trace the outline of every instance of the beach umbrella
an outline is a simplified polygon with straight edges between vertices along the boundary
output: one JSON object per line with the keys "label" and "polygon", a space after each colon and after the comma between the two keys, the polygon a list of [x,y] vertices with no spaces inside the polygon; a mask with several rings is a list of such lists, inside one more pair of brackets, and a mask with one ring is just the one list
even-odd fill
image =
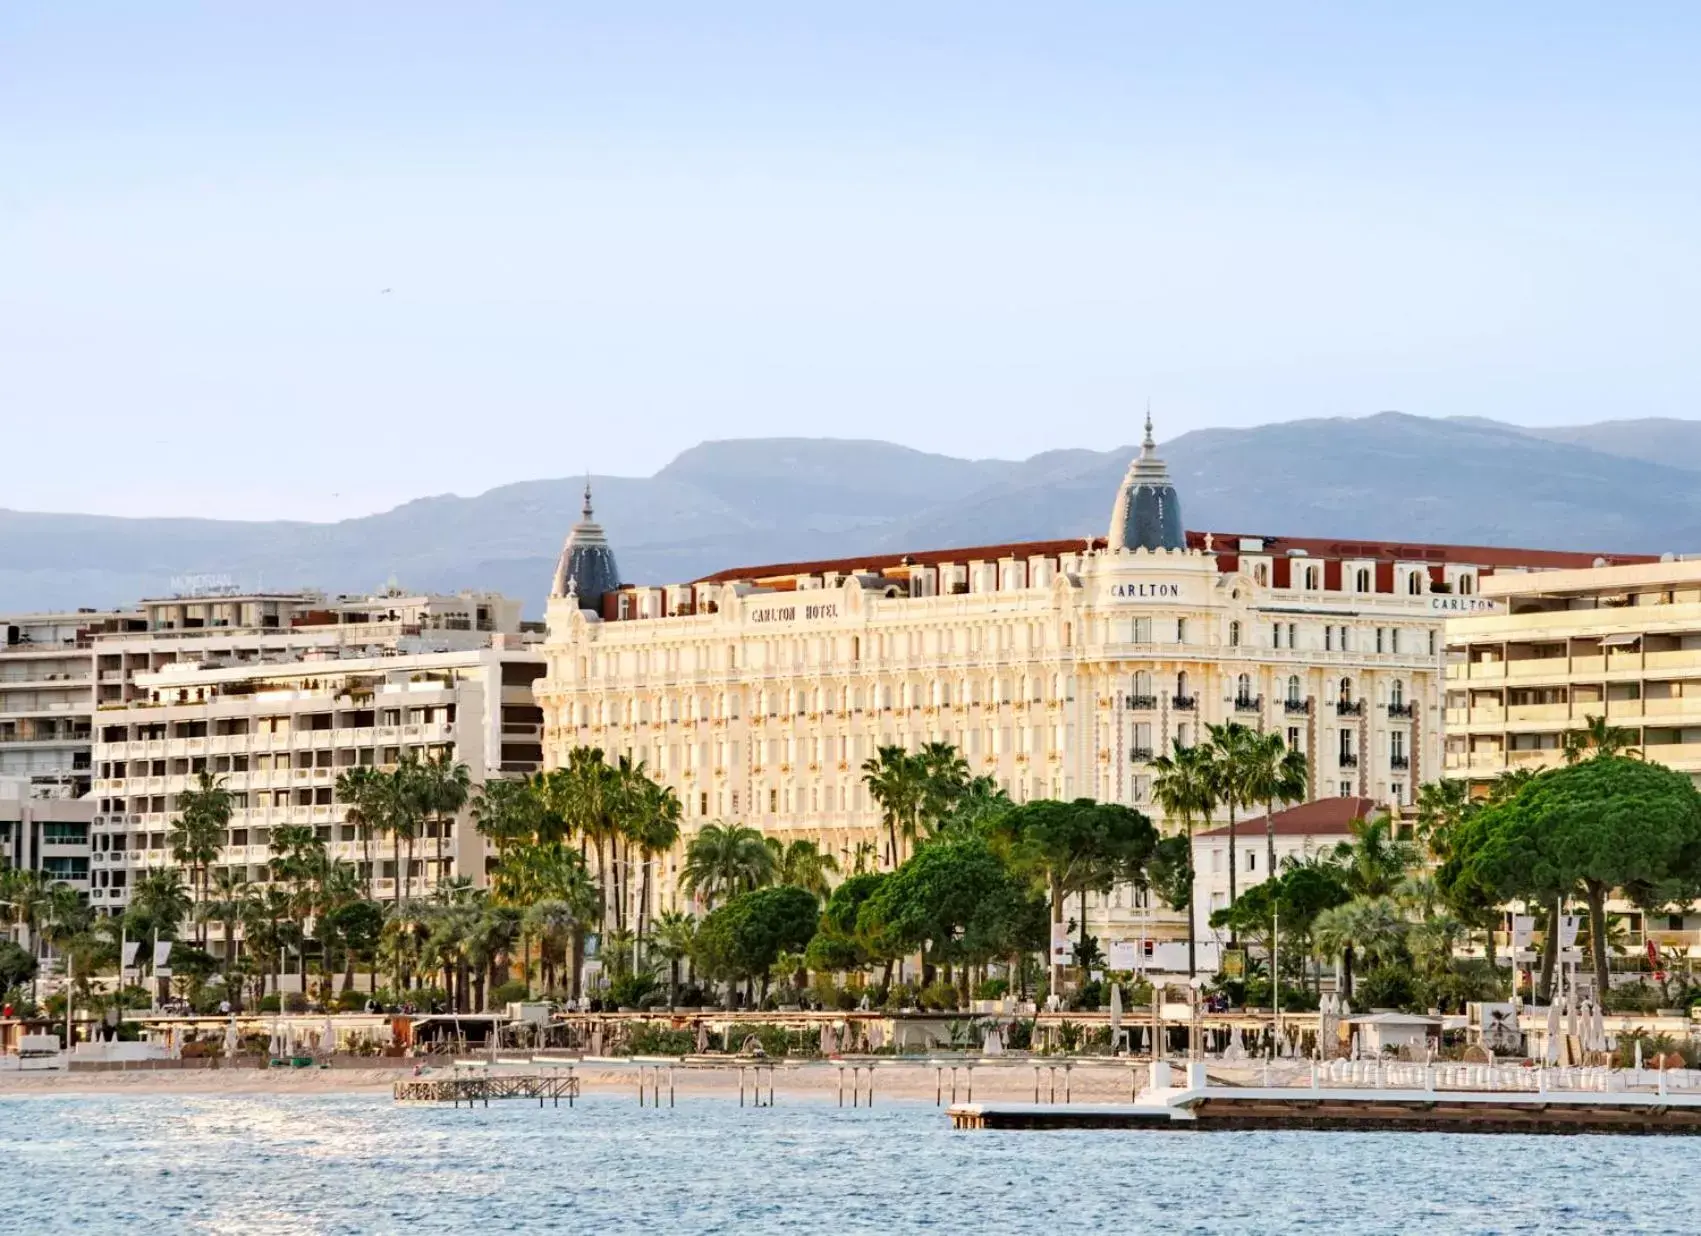
{"label": "beach umbrella", "polygon": [[697,1054],[702,1054],[707,1051],[708,1031],[705,1023],[699,1022],[696,1029],[696,1035],[695,1046]]}
{"label": "beach umbrella", "polygon": [[831,1056],[837,1052],[837,1044],[832,1025],[828,1023],[823,1023],[820,1028],[819,1043],[820,1054],[824,1057]]}
{"label": "beach umbrella", "polygon": [[237,1055],[239,1044],[237,1029],[234,1015],[232,1015],[227,1025],[224,1038],[224,1054],[227,1059],[233,1058]]}
{"label": "beach umbrella", "polygon": [[1113,1054],[1119,1054],[1121,1049],[1121,1041],[1123,1010],[1120,984],[1112,982],[1110,996],[1109,1022],[1111,1043]]}
{"label": "beach umbrella", "polygon": [[1595,1044],[1593,1050],[1600,1052],[1609,1050],[1604,1022],[1604,1016],[1602,1004],[1598,1001],[1591,1004],[1591,1033]]}
{"label": "beach umbrella", "polygon": [[1002,1055],[1004,1050],[1002,1031],[998,1024],[994,1023],[988,1028],[983,1041],[983,1054],[990,1056]]}
{"label": "beach umbrella", "polygon": [[869,1022],[867,1034],[868,1048],[870,1052],[876,1051],[884,1046],[884,1034],[883,1025],[880,1021]]}
{"label": "beach umbrella", "polygon": [[328,1056],[334,1054],[337,1048],[337,1037],[335,1029],[329,1014],[327,1015],[319,1046],[321,1054]]}
{"label": "beach umbrella", "polygon": [[1559,1041],[1561,1025],[1559,1004],[1550,1002],[1547,1013],[1546,1026],[1547,1039],[1544,1054],[1544,1061],[1557,1064],[1559,1057]]}

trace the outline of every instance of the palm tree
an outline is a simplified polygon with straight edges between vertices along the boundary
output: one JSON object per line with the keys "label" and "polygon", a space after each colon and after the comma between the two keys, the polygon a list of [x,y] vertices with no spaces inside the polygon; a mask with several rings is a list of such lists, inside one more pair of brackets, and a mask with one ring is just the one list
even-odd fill
{"label": "palm tree", "polygon": [[663,911],[656,919],[654,934],[654,952],[669,965],[669,1011],[675,1006],[679,984],[679,969],[681,961],[689,956],[696,937],[696,921],[691,915],[679,910]]}
{"label": "palm tree", "polygon": [[1355,956],[1361,956],[1372,965],[1387,963],[1398,958],[1405,947],[1410,925],[1391,896],[1358,897],[1350,902],[1321,912],[1313,923],[1312,936],[1317,948],[1342,960],[1342,982],[1345,995],[1351,999]]}
{"label": "palm tree", "polygon": [[1304,800],[1309,788],[1309,770],[1305,755],[1297,750],[1289,750],[1280,734],[1275,732],[1261,733],[1250,731],[1244,742],[1244,787],[1248,802],[1262,802],[1265,807],[1265,825],[1267,848],[1267,879],[1278,875],[1275,845],[1275,803],[1284,805]]}
{"label": "palm tree", "polygon": [[478,830],[493,844],[499,862],[514,847],[528,843],[537,844],[549,839],[542,836],[544,824],[543,801],[539,791],[547,784],[543,774],[536,774],[532,779],[490,778],[481,785],[471,804],[471,811]]}
{"label": "palm tree", "polygon": [[775,860],[761,833],[752,828],[715,822],[704,826],[688,843],[678,885],[686,893],[701,898],[706,909],[712,909],[717,901],[773,883]]}
{"label": "palm tree", "polygon": [[[1158,756],[1152,762],[1155,773],[1152,785],[1153,799],[1169,819],[1180,821],[1187,839],[1189,858],[1191,862],[1194,821],[1209,819],[1216,806],[1216,782],[1212,772],[1210,751],[1202,746],[1187,747],[1175,739],[1171,754]],[[1196,975],[1196,921],[1190,889],[1188,907],[1189,976]]]}
{"label": "palm tree", "polygon": [[334,799],[345,806],[345,822],[358,829],[362,844],[362,888],[364,897],[371,898],[373,865],[372,850],[373,834],[385,829],[383,776],[375,767],[368,765],[355,765],[338,774],[333,791]]}
{"label": "palm tree", "polygon": [[1575,764],[1592,748],[1595,757],[1620,757],[1639,758],[1641,754],[1637,746],[1635,733],[1629,729],[1611,725],[1604,715],[1586,715],[1583,729],[1566,731],[1562,736],[1564,759],[1567,764]]}
{"label": "palm tree", "polygon": [[887,864],[895,868],[898,863],[898,841],[900,834],[912,841],[917,833],[926,785],[927,771],[922,762],[897,745],[884,745],[862,765],[863,779],[880,810],[888,837]]}
{"label": "palm tree", "polygon": [[[233,810],[233,799],[223,780],[203,770],[198,776],[195,787],[177,795],[178,817],[169,839],[174,860],[188,870],[191,888],[196,901],[203,903],[208,899],[207,883],[210,864],[217,860],[227,840],[227,830]],[[197,935],[197,944],[204,948],[206,942],[203,918]]]}
{"label": "palm tree", "polygon": [[[379,797],[384,828],[391,834],[393,861],[395,866],[394,905],[398,909],[404,897],[412,895],[412,871],[414,846],[425,812],[422,802],[419,761],[412,752],[404,753],[398,764],[381,774]],[[402,844],[406,842],[406,861],[403,865]]]}
{"label": "palm tree", "polygon": [[243,920],[254,897],[253,887],[238,868],[221,867],[214,871],[211,886],[211,896],[205,907],[205,913],[221,924],[224,944],[223,971],[226,992],[232,999],[233,1005],[240,1006],[239,993],[235,993],[231,983],[231,977],[238,958],[237,924]]}
{"label": "palm tree", "polygon": [[683,810],[679,798],[672,788],[663,786],[646,777],[632,794],[632,840],[638,849],[643,871],[636,922],[639,945],[642,950],[646,919],[650,912],[652,881],[651,869],[654,861],[674,848],[679,839]]}
{"label": "palm tree", "polygon": [[468,803],[471,793],[471,778],[467,764],[455,761],[445,750],[421,762],[417,768],[417,791],[423,816],[429,823],[436,840],[436,868],[438,879],[445,877],[445,845],[451,821]]}
{"label": "palm tree", "polygon": [[823,903],[831,892],[830,876],[838,874],[839,866],[833,855],[821,852],[816,842],[798,838],[785,845],[775,838],[767,838],[766,842],[773,854],[775,862],[774,883],[799,887],[814,894]]}
{"label": "palm tree", "polygon": [[1256,732],[1237,722],[1208,725],[1212,775],[1215,782],[1216,801],[1226,807],[1228,814],[1228,904],[1232,906],[1236,898],[1237,861],[1236,852],[1236,810],[1258,800],[1249,793],[1253,788],[1252,775],[1256,767],[1255,748],[1258,737]]}
{"label": "palm tree", "polygon": [[616,813],[619,793],[614,770],[605,762],[603,752],[599,748],[577,747],[569,751],[566,765],[550,773],[547,783],[549,793],[548,810],[561,816],[565,833],[586,839],[595,847],[597,859],[598,922],[603,927],[607,922],[609,864],[608,849],[616,831]]}
{"label": "palm tree", "polygon": [[917,823],[930,834],[936,833],[972,782],[969,766],[953,744],[935,741],[924,744],[912,759],[919,768],[921,783]]}
{"label": "palm tree", "polygon": [[1341,864],[1347,888],[1360,898],[1377,898],[1390,896],[1399,888],[1409,869],[1415,865],[1417,857],[1414,847],[1393,837],[1391,821],[1384,816],[1372,820],[1358,819],[1351,823],[1351,839],[1339,842],[1334,849],[1335,860]]}

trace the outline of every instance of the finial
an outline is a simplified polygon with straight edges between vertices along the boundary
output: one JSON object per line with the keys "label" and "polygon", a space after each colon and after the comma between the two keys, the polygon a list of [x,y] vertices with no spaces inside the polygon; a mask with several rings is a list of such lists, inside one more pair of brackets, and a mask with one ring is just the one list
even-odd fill
{"label": "finial", "polygon": [[1213,533],[1207,532],[1204,537],[1204,549],[1206,553],[1212,553],[1214,538]]}
{"label": "finial", "polygon": [[584,520],[588,521],[592,520],[592,498],[590,476],[587,471],[582,512]]}
{"label": "finial", "polygon": [[1148,452],[1152,451],[1155,447],[1150,401],[1148,397],[1145,419],[1143,449]]}

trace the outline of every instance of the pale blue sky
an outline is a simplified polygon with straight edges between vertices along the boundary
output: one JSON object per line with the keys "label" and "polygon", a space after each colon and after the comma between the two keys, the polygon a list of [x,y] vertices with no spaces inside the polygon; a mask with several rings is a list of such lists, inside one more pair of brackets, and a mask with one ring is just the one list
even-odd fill
{"label": "pale blue sky", "polygon": [[875,4],[454,4],[12,3],[0,7],[0,454],[0,507],[121,513],[328,518],[380,509],[410,497],[583,471],[644,474],[702,438],[779,434],[880,437],[947,453],[1005,456],[1131,441],[1148,395],[1167,437],[1189,428],[1390,409],[1546,423],[1697,413],[1701,277],[1701,7],[1693,4]]}

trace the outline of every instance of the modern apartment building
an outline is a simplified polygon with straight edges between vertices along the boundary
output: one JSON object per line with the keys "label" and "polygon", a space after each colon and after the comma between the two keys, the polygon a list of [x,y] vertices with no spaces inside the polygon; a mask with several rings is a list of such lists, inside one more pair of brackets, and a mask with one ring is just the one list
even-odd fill
{"label": "modern apartment building", "polygon": [[1627,730],[1647,757],[1701,779],[1701,560],[1674,560],[1499,575],[1484,582],[1483,594],[1498,603],[1495,612],[1457,618],[1448,624],[1446,775],[1467,779],[1480,790],[1506,770],[1553,767],[1563,760],[1563,735],[1598,715]]}
{"label": "modern apartment building", "polygon": [[0,778],[18,778],[26,785],[26,798],[50,797],[79,798],[88,792],[90,782],[92,717],[95,699],[94,640],[98,635],[141,624],[140,615],[109,611],[79,610],[74,612],[0,616]]}
{"label": "modern apartment building", "polygon": [[416,843],[413,866],[403,874],[392,843],[350,823],[333,793],[337,777],[352,767],[391,767],[409,752],[426,759],[441,754],[468,765],[475,784],[493,775],[527,775],[541,767],[541,717],[530,688],[544,666],[533,636],[516,631],[488,633],[481,647],[443,651],[364,646],[357,650],[305,649],[286,662],[207,665],[184,661],[134,675],[135,700],[99,710],[96,730],[91,902],[112,912],[126,905],[138,871],[171,862],[170,836],[180,795],[193,787],[203,770],[221,778],[236,802],[226,845],[215,866],[235,869],[252,881],[265,881],[271,831],[282,825],[311,825],[334,858],[353,864],[379,897],[393,896],[399,874],[406,877],[402,895],[427,893],[440,879],[464,874],[483,884],[485,846],[466,811],[450,823],[440,842],[433,824]]}
{"label": "modern apartment building", "polygon": [[[1311,758],[1310,798],[1361,798],[1388,805],[1405,804],[1440,765],[1443,622],[1451,614],[1499,608],[1479,587],[1496,569],[1584,565],[1590,555],[1182,531],[1177,498],[1147,427],[1147,440],[1115,497],[1108,536],[738,568],[672,587],[619,586],[604,536],[587,515],[567,539],[548,612],[547,673],[536,685],[544,716],[544,763],[557,766],[576,745],[639,759],[681,795],[687,833],[714,818],[746,824],[783,838],[811,838],[842,859],[881,836],[879,813],[862,781],[861,765],[883,745],[946,741],[1016,798],[1091,796],[1156,811],[1151,802],[1151,758],[1225,720],[1279,733]],[[1106,905],[1114,922],[1143,910],[1122,889]]]}
{"label": "modern apartment building", "polygon": [[74,798],[58,793],[42,793],[42,787],[29,777],[0,776],[0,866],[42,871],[54,880],[63,882],[82,893],[89,890],[89,838],[95,803],[91,797]]}

